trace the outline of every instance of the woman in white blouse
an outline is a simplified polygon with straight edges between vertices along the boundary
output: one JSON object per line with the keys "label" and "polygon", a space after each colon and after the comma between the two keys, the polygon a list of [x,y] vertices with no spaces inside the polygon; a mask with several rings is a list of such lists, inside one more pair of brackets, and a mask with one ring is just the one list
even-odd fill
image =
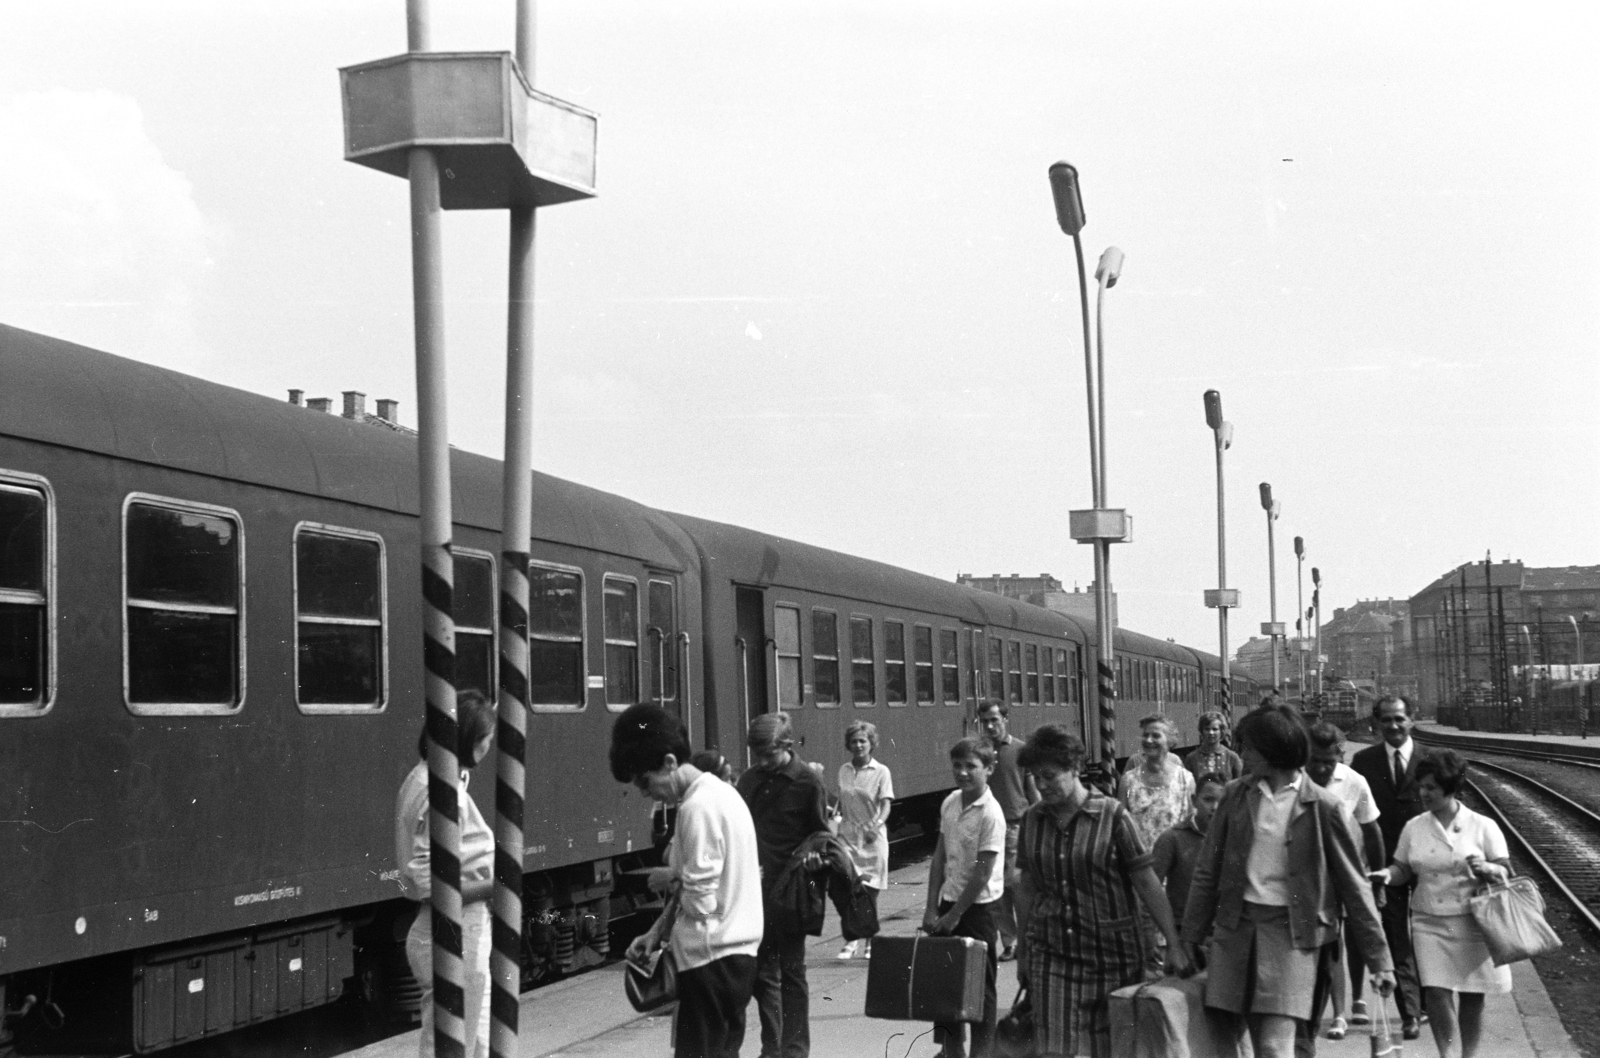
{"label": "woman in white blouse", "polygon": [[[848,726],[845,733],[845,747],[851,754],[851,760],[840,767],[838,774],[839,806],[842,817],[838,835],[848,846],[858,874],[876,905],[876,893],[886,887],[888,871],[888,844],[885,827],[894,796],[891,773],[887,767],[873,758],[877,743],[877,729],[871,722],[857,721]],[[862,957],[871,957],[871,938],[861,941],[846,937],[846,943],[836,957],[845,961],[856,956],[858,946],[862,948]]]}
{"label": "woman in white blouse", "polygon": [[1371,876],[1387,885],[1403,885],[1415,877],[1417,886],[1411,902],[1411,927],[1418,974],[1440,1058],[1474,1058],[1480,1047],[1485,993],[1508,993],[1512,986],[1510,968],[1494,965],[1481,930],[1470,913],[1467,901],[1483,883],[1503,882],[1509,875],[1509,850],[1496,822],[1461,805],[1456,796],[1465,776],[1466,764],[1455,752],[1445,750],[1422,757],[1415,766],[1415,781],[1426,811],[1410,820],[1402,831],[1389,867]]}

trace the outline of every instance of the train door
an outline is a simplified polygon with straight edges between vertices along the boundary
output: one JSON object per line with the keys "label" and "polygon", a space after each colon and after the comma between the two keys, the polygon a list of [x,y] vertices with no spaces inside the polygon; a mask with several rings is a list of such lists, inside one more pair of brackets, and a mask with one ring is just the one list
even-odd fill
{"label": "train door", "polygon": [[984,633],[981,627],[967,626],[967,653],[968,671],[967,686],[970,693],[964,700],[963,736],[970,736],[979,730],[977,715],[987,696],[983,682]]}
{"label": "train door", "polygon": [[[687,698],[685,680],[686,645],[680,631],[677,580],[669,574],[653,572],[649,575],[646,605],[646,630],[647,648],[645,652],[643,699],[673,712],[688,727],[692,722],[685,704]],[[692,743],[695,735],[691,727],[689,734]]]}
{"label": "train door", "polygon": [[769,711],[767,660],[769,639],[765,617],[765,592],[758,588],[736,586],[736,621],[735,656],[739,669],[737,675],[745,727],[753,717]]}

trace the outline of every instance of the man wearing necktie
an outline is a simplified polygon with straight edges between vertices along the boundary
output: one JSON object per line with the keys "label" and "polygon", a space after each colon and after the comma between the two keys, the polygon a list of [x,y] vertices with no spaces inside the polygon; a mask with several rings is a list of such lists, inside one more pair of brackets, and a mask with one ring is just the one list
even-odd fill
{"label": "man wearing necktie", "polygon": [[[1372,715],[1384,741],[1355,753],[1350,766],[1368,781],[1379,816],[1378,823],[1384,839],[1385,863],[1394,851],[1404,824],[1423,810],[1420,796],[1413,778],[1419,750],[1410,735],[1413,720],[1409,701],[1401,696],[1387,696],[1376,701]],[[1410,890],[1408,886],[1387,886],[1381,906],[1382,922],[1397,977],[1396,1000],[1405,1040],[1419,1038],[1423,1006],[1408,925]]]}

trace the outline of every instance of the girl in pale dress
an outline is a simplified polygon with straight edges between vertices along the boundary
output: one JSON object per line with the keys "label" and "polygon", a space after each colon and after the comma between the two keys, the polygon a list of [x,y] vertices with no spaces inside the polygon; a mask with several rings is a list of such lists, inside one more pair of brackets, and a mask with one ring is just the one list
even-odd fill
{"label": "girl in pale dress", "polygon": [[[849,848],[857,871],[876,908],[876,894],[886,886],[888,871],[888,842],[885,828],[894,796],[890,770],[872,757],[877,745],[877,729],[871,722],[857,721],[847,727],[844,741],[852,759],[840,767],[838,775],[838,800],[842,818],[838,835]],[[871,957],[871,938],[863,940],[848,939],[836,958],[847,960],[856,956],[859,947],[863,958]]]}
{"label": "girl in pale dress", "polygon": [[1430,1023],[1441,1058],[1474,1058],[1481,1044],[1485,993],[1508,993],[1513,985],[1509,966],[1494,966],[1482,931],[1469,911],[1468,900],[1482,883],[1502,883],[1509,875],[1509,849],[1496,822],[1461,805],[1456,796],[1465,776],[1466,764],[1456,753],[1446,750],[1421,757],[1415,765],[1415,783],[1426,811],[1411,819],[1400,834],[1389,868],[1371,873],[1374,880],[1401,886],[1414,877],[1418,883],[1411,902],[1411,930],[1416,961]]}

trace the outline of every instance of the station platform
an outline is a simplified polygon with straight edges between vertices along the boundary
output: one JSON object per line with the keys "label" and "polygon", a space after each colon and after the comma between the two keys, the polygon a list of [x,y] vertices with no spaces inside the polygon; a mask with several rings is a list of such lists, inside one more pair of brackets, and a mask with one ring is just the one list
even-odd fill
{"label": "station platform", "polygon": [[1600,731],[1586,738],[1574,735],[1508,733],[1467,730],[1426,720],[1420,720],[1414,725],[1413,735],[1426,744],[1432,741],[1446,745],[1454,744],[1492,750],[1497,744],[1506,748],[1524,749],[1535,747],[1547,748],[1573,757],[1591,757],[1600,762]]}
{"label": "station platform", "polygon": [[[520,1054],[525,1058],[643,1058],[670,1056],[670,1016],[642,1016],[632,1011],[623,994],[621,968],[609,965],[529,993],[520,1000]],[[808,943],[808,977],[811,988],[811,1054],[820,1058],[931,1058],[938,1053],[928,1024],[867,1019],[863,1014],[868,963],[861,959],[841,962],[834,957],[842,945],[832,910],[822,936]],[[1514,991],[1487,999],[1483,1053],[1498,1058],[1580,1058],[1531,963],[1514,964]],[[878,903],[884,935],[911,936],[920,923],[926,895],[927,863],[895,870]],[[1371,1052],[1370,1029],[1354,1026],[1343,1041],[1318,1040],[1317,1054],[1326,1058],[1366,1058]],[[348,1058],[410,1058],[417,1054],[419,1031],[412,1030],[349,1053]],[[1016,993],[1015,963],[1000,964],[999,992],[1002,1015]],[[753,1004],[749,1010],[743,1058],[754,1058],[760,1053],[759,1022]],[[1421,1040],[1406,1042],[1407,1055],[1424,1056],[1437,1053],[1426,1025]],[[1390,1000],[1390,1021],[1397,1030],[1400,1023]]]}

